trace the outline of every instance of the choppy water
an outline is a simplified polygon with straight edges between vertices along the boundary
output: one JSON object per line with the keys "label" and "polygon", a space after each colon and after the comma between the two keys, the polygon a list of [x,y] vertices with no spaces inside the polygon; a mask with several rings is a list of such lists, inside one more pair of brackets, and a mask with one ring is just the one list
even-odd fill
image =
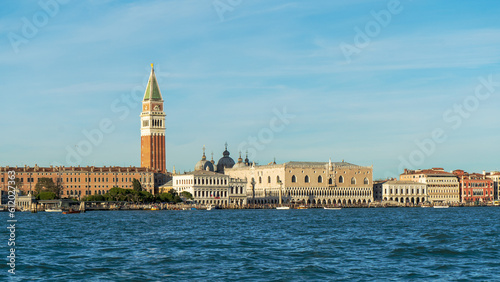
{"label": "choppy water", "polygon": [[[171,280],[179,281],[206,280],[249,280],[253,281],[292,280],[297,281],[342,280],[498,280],[500,276],[500,208],[394,209],[292,210],[224,210],[202,211],[99,211],[68,215],[57,213],[16,213],[19,222],[16,230],[17,256],[15,280],[35,279],[56,281],[79,280]],[[1,228],[1,254],[6,257],[8,252],[6,228]],[[7,264],[0,266],[0,278],[9,276]],[[0,213],[0,219],[6,227],[7,213]]]}

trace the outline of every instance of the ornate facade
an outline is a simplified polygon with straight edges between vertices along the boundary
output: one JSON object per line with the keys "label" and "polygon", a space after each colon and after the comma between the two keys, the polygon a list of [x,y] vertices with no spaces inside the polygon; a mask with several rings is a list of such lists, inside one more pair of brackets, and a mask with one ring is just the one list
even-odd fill
{"label": "ornate facade", "polygon": [[212,204],[221,206],[234,205],[239,206],[247,204],[247,200],[246,181],[232,178],[227,175],[205,170],[200,170],[178,175],[174,175],[172,183],[175,190],[179,193],[186,191],[190,193],[194,197],[193,201],[198,204],[203,204],[208,205]]}
{"label": "ornate facade", "polygon": [[247,183],[247,194],[249,203],[262,204],[279,204],[280,192],[283,203],[296,203],[330,205],[368,204],[373,201],[372,167],[365,167],[352,164],[343,162],[289,162],[282,164],[273,163],[266,165],[236,166],[230,169],[226,169],[225,173],[233,178],[245,179]]}
{"label": "ornate facade", "polygon": [[462,203],[481,202],[485,203],[490,202],[494,200],[494,181],[491,179],[486,177],[486,175],[475,173],[470,174],[461,170],[456,170],[452,172],[458,177],[460,186],[460,198]]}

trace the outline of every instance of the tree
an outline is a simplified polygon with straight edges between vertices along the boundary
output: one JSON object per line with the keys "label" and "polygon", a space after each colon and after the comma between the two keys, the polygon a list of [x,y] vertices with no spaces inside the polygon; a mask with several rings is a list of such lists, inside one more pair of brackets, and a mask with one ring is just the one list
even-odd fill
{"label": "tree", "polygon": [[11,186],[13,186],[16,189],[21,191],[21,189],[23,185],[21,182],[22,181],[18,178],[15,178],[14,180],[15,184]]}
{"label": "tree", "polygon": [[39,200],[52,200],[57,198],[55,193],[54,192],[50,192],[44,191],[38,194],[36,198]]}
{"label": "tree", "polygon": [[193,198],[192,194],[191,193],[187,191],[184,191],[180,193],[181,197],[183,197],[189,200],[189,199],[192,200]]}
{"label": "tree", "polygon": [[52,178],[39,178],[37,183],[35,186],[35,192],[37,195],[44,191],[53,192],[57,195],[55,196],[59,196],[59,192],[55,183],[54,183]]}
{"label": "tree", "polygon": [[142,187],[141,183],[136,179],[134,178],[132,182],[133,186],[133,190],[137,191],[139,192],[143,190]]}

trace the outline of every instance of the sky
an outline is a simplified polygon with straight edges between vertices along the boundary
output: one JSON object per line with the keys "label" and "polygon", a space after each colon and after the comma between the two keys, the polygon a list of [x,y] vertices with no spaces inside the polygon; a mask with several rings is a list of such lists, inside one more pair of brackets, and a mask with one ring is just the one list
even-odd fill
{"label": "sky", "polygon": [[190,171],[201,157],[204,144],[209,158],[213,151],[215,162],[221,157],[226,141],[232,158],[249,151],[250,160],[260,164],[293,161],[344,161],[364,166],[373,166],[374,178],[397,177],[405,167],[412,169],[441,167],[448,171],[459,169],[476,172],[500,170],[499,122],[500,90],[500,1],[364,0],[340,1],[189,0],[152,1],[43,0],[39,1],[0,1],[0,94],[2,98],[0,116],[0,166],[51,165],[140,166],[140,123],[141,101],[153,62],[165,104],[167,159],[167,170]]}

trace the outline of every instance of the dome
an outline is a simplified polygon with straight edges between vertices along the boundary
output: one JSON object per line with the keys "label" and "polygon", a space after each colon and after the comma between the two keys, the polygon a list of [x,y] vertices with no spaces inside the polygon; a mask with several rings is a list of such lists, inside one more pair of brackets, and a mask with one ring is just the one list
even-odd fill
{"label": "dome", "polygon": [[220,159],[219,160],[217,164],[217,170],[219,173],[223,173],[225,168],[232,168],[235,164],[234,160],[230,157],[229,156],[230,154],[228,150],[227,149],[227,144],[226,142],[225,150],[223,153],[223,157]]}
{"label": "dome", "polygon": [[210,161],[206,160],[205,161],[201,160],[195,165],[195,171],[205,170],[210,171],[214,171],[214,167],[213,165]]}
{"label": "dome", "polygon": [[205,148],[203,148],[203,155],[201,160],[196,163],[195,167],[195,171],[207,170],[208,171],[214,171],[214,167],[213,163],[207,160],[205,154]]}
{"label": "dome", "polygon": [[241,151],[238,159],[238,162],[232,167],[235,168],[242,168],[247,166],[245,162],[244,164],[242,157],[241,156]]}

